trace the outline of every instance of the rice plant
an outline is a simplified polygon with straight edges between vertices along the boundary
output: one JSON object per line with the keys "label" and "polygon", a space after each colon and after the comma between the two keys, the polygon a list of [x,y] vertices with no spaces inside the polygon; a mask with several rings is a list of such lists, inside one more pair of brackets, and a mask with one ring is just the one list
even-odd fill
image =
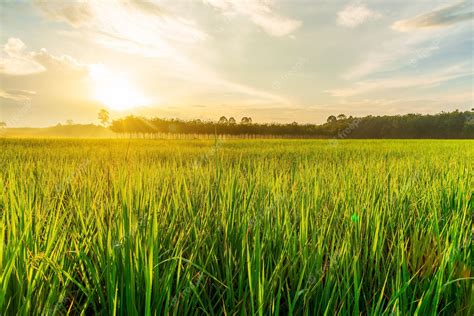
{"label": "rice plant", "polygon": [[115,315],[214,315],[218,314],[235,315],[360,315],[470,315],[474,314],[473,184],[472,169],[474,153],[474,141],[342,140],[247,140],[243,141],[171,140],[23,140],[2,139],[0,143],[0,265],[0,315],[39,315],[92,314]]}

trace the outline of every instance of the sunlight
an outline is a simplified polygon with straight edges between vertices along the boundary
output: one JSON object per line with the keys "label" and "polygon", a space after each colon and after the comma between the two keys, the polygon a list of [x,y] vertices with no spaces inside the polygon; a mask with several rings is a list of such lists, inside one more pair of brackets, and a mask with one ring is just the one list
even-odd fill
{"label": "sunlight", "polygon": [[92,65],[90,68],[90,76],[92,80],[94,93],[94,98],[112,110],[123,111],[146,105],[151,102],[122,74],[114,73],[102,65]]}

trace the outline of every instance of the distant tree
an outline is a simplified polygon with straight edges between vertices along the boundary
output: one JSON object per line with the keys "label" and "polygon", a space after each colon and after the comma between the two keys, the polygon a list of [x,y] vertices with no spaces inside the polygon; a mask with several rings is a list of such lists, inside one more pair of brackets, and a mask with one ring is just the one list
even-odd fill
{"label": "distant tree", "polygon": [[228,120],[225,116],[221,116],[218,122],[220,124],[228,124],[229,121]]}
{"label": "distant tree", "polygon": [[102,125],[104,126],[108,125],[110,118],[109,112],[105,109],[101,109],[98,114],[98,118]]}
{"label": "distant tree", "polygon": [[339,114],[337,117],[338,120],[343,120],[347,118],[345,114]]}
{"label": "distant tree", "polygon": [[332,115],[327,118],[327,123],[332,123],[338,120],[337,119],[334,115]]}
{"label": "distant tree", "polygon": [[1,128],[5,128],[7,126],[6,122],[0,122],[0,126]]}
{"label": "distant tree", "polygon": [[241,124],[243,125],[247,125],[252,123],[252,119],[249,117],[243,117],[241,120]]}
{"label": "distant tree", "polygon": [[298,123],[295,121],[290,124],[293,126],[298,126]]}
{"label": "distant tree", "polygon": [[66,122],[67,125],[73,125],[74,123],[75,122],[71,119],[68,119]]}
{"label": "distant tree", "polygon": [[474,112],[467,111],[463,112],[456,111],[454,112],[445,112],[433,115],[412,114],[392,116],[368,116],[343,120],[339,120],[334,116],[328,118],[328,122],[334,123],[318,125],[312,124],[298,124],[292,123],[288,124],[268,123],[244,124],[235,125],[235,118],[230,118],[227,125],[221,125],[217,122],[203,121],[199,120],[185,121],[177,119],[163,119],[157,118],[149,119],[131,116],[112,121],[111,130],[118,133],[126,133],[132,135],[148,135],[163,133],[197,134],[264,135],[280,135],[297,137],[308,136],[326,138],[330,137],[345,138],[459,138],[474,139]]}

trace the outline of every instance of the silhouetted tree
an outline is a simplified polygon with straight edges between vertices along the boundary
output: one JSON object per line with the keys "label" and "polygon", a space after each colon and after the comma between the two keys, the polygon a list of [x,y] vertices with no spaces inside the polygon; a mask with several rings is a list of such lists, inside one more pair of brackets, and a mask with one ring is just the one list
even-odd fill
{"label": "silhouetted tree", "polygon": [[98,118],[102,125],[104,126],[108,125],[109,121],[110,118],[109,113],[106,109],[101,109],[98,114]]}
{"label": "silhouetted tree", "polygon": [[249,117],[243,117],[241,120],[241,124],[243,125],[247,125],[252,123],[252,119]]}
{"label": "silhouetted tree", "polygon": [[5,128],[7,126],[6,122],[0,122],[0,126],[1,128]]}
{"label": "silhouetted tree", "polygon": [[235,125],[236,123],[236,122],[235,118],[231,117],[230,117],[228,121],[229,124],[231,125]]}
{"label": "silhouetted tree", "polygon": [[350,138],[465,138],[474,139],[474,127],[473,112],[468,111],[464,112],[455,111],[450,113],[443,112],[435,115],[410,114],[401,116],[368,116],[361,118],[351,118],[339,120],[335,117],[329,118],[327,123],[321,125],[309,124],[298,124],[294,122],[290,124],[265,123],[261,124],[244,124],[249,121],[245,119],[243,124],[235,124],[235,118],[228,119],[229,124],[222,124],[215,122],[197,120],[189,121],[184,121],[176,119],[164,119],[156,118],[148,119],[139,117],[129,116],[112,122],[111,129],[118,133],[126,133],[131,135],[165,133],[196,134],[205,134],[210,135],[214,134],[241,135],[247,134],[254,135],[283,135],[287,137]]}
{"label": "silhouetted tree", "polygon": [[67,125],[73,125],[74,123],[75,122],[71,119],[68,119],[66,122]]}
{"label": "silhouetted tree", "polygon": [[218,122],[220,124],[228,124],[228,120],[225,116],[221,116]]}
{"label": "silhouetted tree", "polygon": [[332,115],[327,118],[327,123],[332,123],[338,120],[337,119],[334,115]]}
{"label": "silhouetted tree", "polygon": [[339,114],[337,117],[338,120],[342,120],[346,119],[346,115],[344,114]]}

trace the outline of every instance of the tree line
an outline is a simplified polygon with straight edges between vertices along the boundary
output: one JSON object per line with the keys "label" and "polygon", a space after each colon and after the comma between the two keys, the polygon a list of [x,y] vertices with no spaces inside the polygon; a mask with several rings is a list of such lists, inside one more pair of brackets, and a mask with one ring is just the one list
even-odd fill
{"label": "tree line", "polygon": [[246,135],[265,136],[315,138],[456,138],[465,138],[470,139],[474,138],[474,111],[460,111],[456,110],[452,112],[444,112],[433,115],[412,114],[391,116],[385,116],[347,117],[343,114],[328,117],[327,122],[323,124],[299,124],[295,122],[289,124],[269,123],[254,123],[250,117],[243,117],[239,123],[232,117],[228,119],[223,115],[218,121],[187,120],[155,118],[147,118],[135,116],[129,116],[112,121],[109,128],[116,133],[134,135],[179,134],[190,134]]}

